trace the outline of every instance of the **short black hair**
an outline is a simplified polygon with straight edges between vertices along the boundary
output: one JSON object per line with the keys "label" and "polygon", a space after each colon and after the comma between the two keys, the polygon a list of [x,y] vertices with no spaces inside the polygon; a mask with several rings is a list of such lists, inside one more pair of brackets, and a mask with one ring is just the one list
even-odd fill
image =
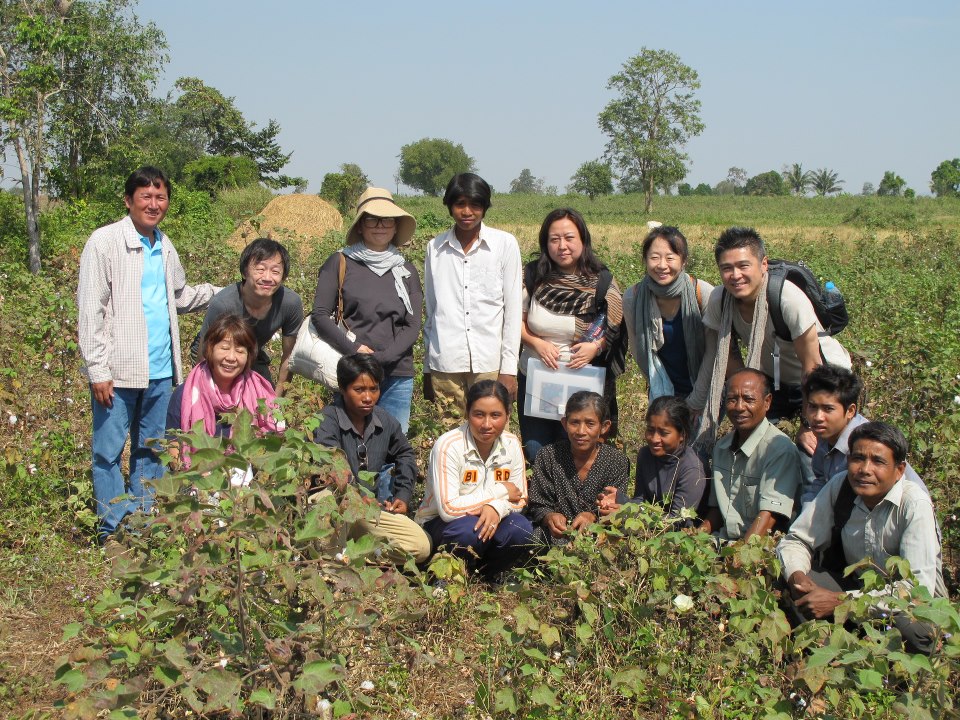
{"label": "short black hair", "polygon": [[370,376],[378,385],[382,383],[384,376],[383,368],[379,361],[370,353],[356,353],[351,355],[345,355],[338,361],[336,373],[338,387],[343,391],[360,376],[366,374]]}
{"label": "short black hair", "polygon": [[812,394],[818,392],[825,392],[838,398],[845,410],[858,403],[863,389],[863,382],[857,375],[850,370],[845,368],[828,364],[822,364],[810,372],[801,385],[804,398],[808,398]]}
{"label": "short black hair", "polygon": [[166,189],[168,198],[172,197],[172,190],[169,179],[163,171],[153,166],[145,165],[134,171],[126,180],[124,190],[126,197],[132,198],[137,189],[145,187],[161,187],[162,184]]}
{"label": "short black hair", "polygon": [[760,261],[766,256],[765,243],[757,231],[752,228],[740,227],[731,227],[724,231],[717,240],[714,251],[716,263],[719,263],[720,255],[726,251],[743,248],[749,248]]}
{"label": "short black hair", "polygon": [[692,434],[692,419],[690,409],[682,398],[675,396],[661,396],[654,399],[649,405],[644,419],[648,423],[654,415],[665,415],[668,421],[683,437],[682,446],[688,441]]}
{"label": "short black hair", "polygon": [[907,440],[898,428],[890,424],[877,421],[872,421],[863,424],[854,429],[849,438],[849,446],[851,453],[857,441],[862,440],[875,441],[890,448],[895,464],[905,463],[908,449]]}
{"label": "short black hair", "polygon": [[274,240],[267,238],[257,238],[248,244],[242,252],[239,263],[241,276],[246,278],[246,271],[250,263],[258,263],[279,254],[283,265],[283,280],[286,280],[289,273],[289,254],[285,246]]}
{"label": "short black hair", "polygon": [[601,424],[610,420],[610,409],[608,404],[601,394],[591,391],[581,390],[571,394],[565,405],[564,416],[568,416],[572,413],[590,409],[594,410],[600,420]]}
{"label": "short black hair", "polygon": [[771,380],[764,372],[754,368],[744,367],[738,369],[730,374],[725,383],[725,389],[729,387],[730,381],[735,377],[741,374],[750,374],[761,380],[764,396],[772,395],[773,390]]}
{"label": "short black hair", "polygon": [[488,379],[479,381],[470,386],[466,394],[466,410],[468,415],[474,403],[483,398],[488,397],[494,397],[498,399],[504,407],[508,415],[511,410],[510,396],[506,388],[497,380]]}
{"label": "short black hair", "polygon": [[484,213],[491,207],[492,191],[488,183],[475,173],[460,173],[451,178],[444,193],[443,202],[449,211],[459,199],[466,198],[477,203],[482,206]]}
{"label": "short black hair", "polygon": [[642,245],[642,255],[645,261],[651,246],[655,240],[662,239],[670,246],[671,250],[682,258],[683,262],[686,262],[689,256],[688,241],[681,231],[677,227],[673,226],[661,225],[651,230],[647,235]]}

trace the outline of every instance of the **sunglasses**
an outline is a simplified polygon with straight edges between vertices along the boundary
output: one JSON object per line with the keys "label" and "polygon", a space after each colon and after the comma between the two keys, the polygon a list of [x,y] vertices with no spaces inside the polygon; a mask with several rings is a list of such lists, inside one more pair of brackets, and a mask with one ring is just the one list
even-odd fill
{"label": "sunglasses", "polygon": [[357,447],[357,451],[359,462],[359,470],[366,471],[368,467],[367,448],[364,442],[360,442]]}

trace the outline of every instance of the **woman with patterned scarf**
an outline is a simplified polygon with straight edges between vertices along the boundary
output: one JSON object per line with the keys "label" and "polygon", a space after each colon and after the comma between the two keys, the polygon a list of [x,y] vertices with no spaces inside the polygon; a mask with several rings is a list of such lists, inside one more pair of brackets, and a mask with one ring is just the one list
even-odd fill
{"label": "woman with patterned scarf", "polygon": [[[525,397],[527,361],[531,358],[537,358],[550,368],[580,369],[588,365],[607,366],[607,351],[618,338],[623,317],[621,292],[614,281],[610,281],[603,299],[596,304],[595,295],[603,273],[610,273],[592,250],[590,233],[581,214],[571,208],[559,208],[546,216],[539,233],[540,257],[525,268],[521,336],[523,345],[518,378],[518,398]],[[521,435],[527,460],[533,462],[539,449],[566,436],[560,421],[526,416],[522,400],[518,404]],[[616,435],[617,414],[615,373],[607,371],[603,396],[610,406],[612,426],[608,436]],[[605,315],[602,335],[596,340],[583,340],[585,333],[599,316],[598,305]]]}

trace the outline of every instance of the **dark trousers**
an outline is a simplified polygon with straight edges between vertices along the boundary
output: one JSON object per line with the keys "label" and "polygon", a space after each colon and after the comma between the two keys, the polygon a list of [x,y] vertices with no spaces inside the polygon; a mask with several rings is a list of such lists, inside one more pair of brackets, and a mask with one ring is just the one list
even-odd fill
{"label": "dark trousers", "polygon": [[[912,620],[903,614],[895,613],[891,619],[901,635],[907,653],[929,655],[933,649],[933,628],[928,624]],[[828,590],[839,592],[852,589],[851,578],[844,578],[842,572],[833,572],[820,569],[814,569],[807,573],[814,583]],[[784,585],[781,601],[782,609],[793,628],[811,619],[796,603],[789,589]],[[853,587],[858,584],[854,580]]]}
{"label": "dark trousers", "polygon": [[533,529],[529,519],[518,513],[511,513],[502,519],[493,537],[485,541],[481,541],[475,527],[479,517],[472,515],[463,516],[448,523],[439,517],[423,525],[424,529],[430,536],[435,550],[445,546],[456,555],[464,559],[468,568],[490,576],[511,568],[530,555]]}

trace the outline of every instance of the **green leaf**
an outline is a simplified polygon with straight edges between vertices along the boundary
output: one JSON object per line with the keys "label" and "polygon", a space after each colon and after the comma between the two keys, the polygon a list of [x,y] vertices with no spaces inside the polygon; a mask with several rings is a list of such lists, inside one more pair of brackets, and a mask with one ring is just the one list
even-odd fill
{"label": "green leaf", "polygon": [[182,676],[181,672],[175,668],[162,665],[154,666],[153,677],[159,681],[164,687],[168,688],[179,682]]}
{"label": "green leaf", "polygon": [[67,641],[74,638],[79,634],[83,627],[83,623],[72,623],[65,626],[63,632],[62,641]]}
{"label": "green leaf", "polygon": [[860,669],[857,674],[860,688],[869,690],[878,689],[883,686],[883,676],[875,670],[871,669]]}
{"label": "green leaf", "polygon": [[560,635],[558,629],[554,626],[549,625],[545,623],[541,623],[539,629],[540,634],[543,641],[549,648],[556,644],[560,644]]}
{"label": "green leaf", "polygon": [[331,661],[313,661],[304,665],[301,673],[292,684],[294,688],[306,693],[318,694],[331,683],[341,680],[345,674],[345,670],[343,666]]}
{"label": "green leaf", "polygon": [[276,705],[276,699],[273,693],[265,689],[260,688],[250,693],[247,703],[259,705],[268,710],[274,710]]}
{"label": "green leaf", "polygon": [[508,688],[500,688],[495,694],[494,710],[497,712],[507,712],[513,714],[517,713],[518,707],[516,697],[512,689]]}
{"label": "green leaf", "polygon": [[552,708],[556,708],[559,704],[557,700],[555,692],[551,688],[545,684],[541,684],[534,689],[531,694],[531,699],[535,704]]}
{"label": "green leaf", "polygon": [[56,675],[56,682],[66,686],[69,691],[74,693],[78,692],[86,686],[86,677],[85,673],[77,669],[71,669],[61,674]]}
{"label": "green leaf", "polygon": [[206,693],[207,697],[204,707],[204,711],[225,710],[229,711],[234,709],[238,701],[241,688],[241,679],[238,675],[223,668],[215,667],[202,675],[196,682],[192,683],[194,687]]}

